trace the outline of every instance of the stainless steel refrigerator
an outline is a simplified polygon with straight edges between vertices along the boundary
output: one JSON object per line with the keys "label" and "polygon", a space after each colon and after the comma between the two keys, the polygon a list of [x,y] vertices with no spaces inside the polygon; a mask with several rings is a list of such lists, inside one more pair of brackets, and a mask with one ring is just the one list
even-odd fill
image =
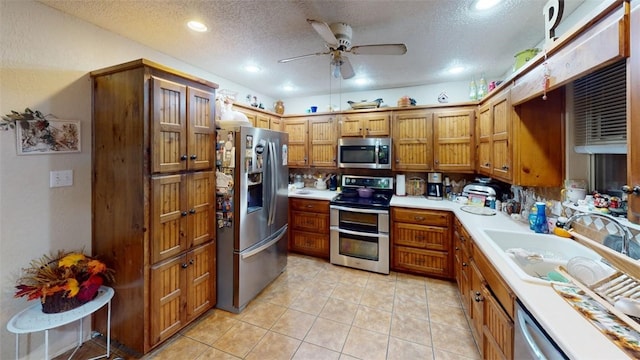
{"label": "stainless steel refrigerator", "polygon": [[218,170],[216,204],[217,210],[217,307],[228,311],[240,313],[252,299],[279,275],[285,269],[287,262],[288,177],[287,154],[288,133],[252,127],[238,127],[219,130],[216,148]]}

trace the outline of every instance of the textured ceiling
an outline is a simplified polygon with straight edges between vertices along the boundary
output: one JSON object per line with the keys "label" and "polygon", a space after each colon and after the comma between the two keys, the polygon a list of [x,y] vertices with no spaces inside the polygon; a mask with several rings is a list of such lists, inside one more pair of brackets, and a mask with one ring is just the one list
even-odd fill
{"label": "textured ceiling", "polygon": [[[283,58],[324,51],[324,41],[305,20],[312,19],[327,22],[345,22],[353,27],[352,45],[384,43],[406,43],[408,51],[404,56],[348,55],[357,76],[341,82],[342,91],[390,88],[466,80],[485,72],[488,78],[499,78],[513,66],[513,54],[542,42],[544,30],[542,10],[547,0],[505,0],[495,9],[482,13],[471,10],[472,0],[398,0],[394,1],[372,0],[246,0],[240,1],[216,0],[212,1],[196,0],[117,0],[105,1],[41,0],[42,3],[131,39],[193,65],[274,98],[294,97],[328,93],[331,85],[328,54],[282,64],[276,61]],[[191,19],[201,20],[209,26],[207,33],[194,33],[184,25]],[[585,0],[565,0],[565,18]],[[467,71],[456,75],[449,74],[444,70],[455,64],[466,66]],[[243,65],[256,64],[263,70],[256,74],[245,73]],[[366,87],[356,86],[356,79],[366,76],[372,80]],[[294,93],[283,90],[285,83],[295,87]]]}

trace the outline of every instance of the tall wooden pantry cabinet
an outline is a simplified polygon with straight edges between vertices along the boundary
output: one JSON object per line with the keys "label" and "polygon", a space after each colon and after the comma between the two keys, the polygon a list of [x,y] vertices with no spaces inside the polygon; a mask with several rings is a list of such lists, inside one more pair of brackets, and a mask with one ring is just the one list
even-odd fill
{"label": "tall wooden pantry cabinet", "polygon": [[[93,253],[106,261],[116,272],[115,294],[112,305],[111,335],[115,341],[140,354],[148,352],[216,304],[215,263],[215,178],[215,140],[214,109],[216,84],[165,67],[143,59],[91,72],[93,97],[92,161],[92,241]],[[104,334],[105,315],[102,311],[95,316],[94,326]]]}

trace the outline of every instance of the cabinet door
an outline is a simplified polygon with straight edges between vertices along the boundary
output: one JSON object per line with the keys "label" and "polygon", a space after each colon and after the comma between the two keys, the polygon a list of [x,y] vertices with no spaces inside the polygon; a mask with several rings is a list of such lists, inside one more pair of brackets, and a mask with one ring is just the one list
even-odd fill
{"label": "cabinet door", "polygon": [[509,99],[509,91],[506,94],[496,99],[492,100],[493,130],[492,141],[493,145],[492,162],[492,175],[507,182],[513,180],[512,169],[512,151],[510,138],[512,133],[511,129],[512,125],[512,108]]}
{"label": "cabinet door", "polygon": [[393,137],[393,156],[395,159],[393,166],[395,171],[426,171],[433,170],[433,113],[425,110],[415,110],[411,111],[399,111],[394,114],[393,127],[392,131]]}
{"label": "cabinet door", "polygon": [[363,133],[361,117],[357,115],[342,115],[340,118],[340,137],[362,137]]}
{"label": "cabinet door", "polygon": [[308,122],[306,118],[289,118],[284,120],[283,131],[289,134],[288,151],[288,163],[289,167],[308,167],[308,161],[307,163],[308,155],[307,141],[308,131]]}
{"label": "cabinet door", "polygon": [[186,297],[187,308],[186,321],[190,321],[197,317],[208,310],[216,303],[215,242],[210,242],[202,246],[195,248],[187,254],[187,265],[188,263],[186,278],[188,291]]}
{"label": "cabinet door", "polygon": [[171,259],[155,266],[150,269],[150,342],[152,346],[165,340],[182,328],[186,323],[184,307],[185,295],[185,288],[188,265],[186,255],[182,255]]}
{"label": "cabinet door", "polygon": [[484,300],[484,296],[482,290],[484,286],[484,280],[480,271],[474,261],[471,259],[470,266],[470,285],[469,296],[471,300],[471,306],[469,314],[471,321],[471,327],[472,333],[480,349],[480,353],[483,353],[483,335],[484,308],[483,304]]}
{"label": "cabinet door", "polygon": [[246,109],[239,107],[235,107],[234,110],[238,111],[244,114],[245,115],[252,126],[256,127],[257,121],[257,115],[254,111],[247,109]]}
{"label": "cabinet door", "polygon": [[198,89],[189,86],[187,90],[188,96],[188,130],[189,128],[187,141],[188,151],[188,170],[201,170],[213,168],[214,144],[215,129],[212,111],[215,100],[215,96],[213,92],[209,92]]}
{"label": "cabinet door", "polygon": [[458,111],[439,112],[434,115],[434,169],[449,172],[469,172],[473,171],[475,167],[474,160],[474,130],[475,110],[462,110]]}
{"label": "cabinet door", "polygon": [[188,245],[187,238],[187,224],[188,210],[187,187],[185,175],[166,175],[152,178],[151,190],[152,194],[150,201],[151,211],[152,217],[151,221],[150,240],[151,262],[153,263],[176,256],[187,249]]}
{"label": "cabinet door", "polygon": [[152,119],[151,123],[152,133],[152,172],[156,173],[181,171],[187,169],[187,113],[186,108],[187,86],[152,76],[151,83],[153,92],[151,98]]}
{"label": "cabinet door", "polygon": [[270,118],[269,116],[264,114],[258,113],[257,115],[256,113],[255,127],[269,129],[270,127]]}
{"label": "cabinet door", "polygon": [[490,176],[492,167],[491,164],[493,124],[492,117],[491,106],[487,104],[479,108],[479,117],[477,127],[477,169],[479,173]]}
{"label": "cabinet door", "polygon": [[308,120],[309,133],[310,165],[317,167],[331,167],[335,168],[337,165],[337,122],[335,116],[323,116],[321,117],[313,117]]}
{"label": "cabinet door", "polygon": [[207,242],[214,238],[215,234],[215,229],[214,225],[215,219],[214,203],[215,197],[215,180],[213,171],[206,171],[204,172],[198,172],[187,175],[188,192],[187,219],[187,247],[194,247]]}
{"label": "cabinet door", "polygon": [[278,131],[282,131],[282,119],[279,117],[271,117],[270,120],[270,129]]}
{"label": "cabinet door", "polygon": [[514,325],[511,319],[502,308],[497,300],[492,295],[488,288],[483,287],[484,310],[483,325],[483,359],[513,359],[513,341]]}
{"label": "cabinet door", "polygon": [[384,137],[389,136],[390,132],[389,130],[390,112],[377,112],[375,113],[367,114],[363,116],[363,131],[364,136],[369,137]]}

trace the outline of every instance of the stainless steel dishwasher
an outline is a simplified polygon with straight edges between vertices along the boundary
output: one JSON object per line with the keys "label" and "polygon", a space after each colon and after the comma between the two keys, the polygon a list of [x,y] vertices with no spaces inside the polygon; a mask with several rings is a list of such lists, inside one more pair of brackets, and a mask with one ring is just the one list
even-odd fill
{"label": "stainless steel dishwasher", "polygon": [[560,348],[545,331],[521,302],[517,299],[515,310],[514,353],[514,359],[522,360],[535,359],[547,359],[551,360],[560,359],[569,359]]}

